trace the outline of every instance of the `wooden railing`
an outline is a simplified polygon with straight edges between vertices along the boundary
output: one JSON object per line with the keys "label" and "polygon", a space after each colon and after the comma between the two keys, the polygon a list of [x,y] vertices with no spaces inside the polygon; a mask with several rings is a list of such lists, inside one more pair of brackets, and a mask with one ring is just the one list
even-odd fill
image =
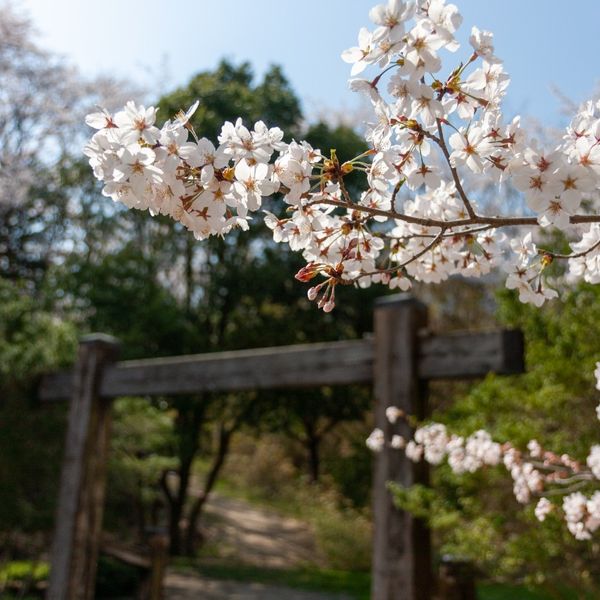
{"label": "wooden railing", "polygon": [[[394,405],[423,419],[427,414],[426,382],[433,379],[482,377],[488,373],[510,374],[523,372],[523,338],[520,332],[511,330],[437,335],[427,331],[427,312],[424,305],[408,296],[383,298],[375,307],[374,334],[366,339],[117,362],[118,341],[102,334],[82,338],[77,364],[72,371],[45,375],[39,389],[40,399],[47,402],[70,399],[71,404],[51,565],[51,575],[48,596],[51,600],[92,600],[104,500],[111,398],[127,395],[149,396],[186,394],[208,391],[233,391],[370,383],[374,386],[375,406],[375,424],[389,436],[393,433],[411,434],[406,424],[391,425],[385,418],[385,408]],[[426,469],[407,460],[402,453],[386,448],[376,456],[373,485],[374,538],[372,599],[377,600],[425,600],[431,597],[432,583],[429,533],[422,522],[394,507],[385,482],[395,481],[405,485],[427,481]]]}

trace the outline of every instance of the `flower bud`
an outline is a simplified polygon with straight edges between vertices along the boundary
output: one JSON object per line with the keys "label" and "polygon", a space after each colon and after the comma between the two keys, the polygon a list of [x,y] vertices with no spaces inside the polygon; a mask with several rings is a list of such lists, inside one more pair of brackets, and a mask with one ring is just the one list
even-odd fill
{"label": "flower bud", "polygon": [[296,273],[295,278],[300,281],[304,282],[308,282],[316,276],[319,271],[319,267],[315,264],[311,263],[302,268]]}
{"label": "flower bud", "polygon": [[333,300],[329,300],[323,305],[322,309],[325,313],[329,313],[330,312],[334,309],[335,305],[335,303]]}

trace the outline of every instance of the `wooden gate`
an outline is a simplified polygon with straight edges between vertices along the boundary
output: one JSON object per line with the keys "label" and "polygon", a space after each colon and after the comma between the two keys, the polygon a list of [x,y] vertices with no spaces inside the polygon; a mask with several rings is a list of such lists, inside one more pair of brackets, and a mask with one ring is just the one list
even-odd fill
{"label": "wooden gate", "polygon": [[[391,425],[385,417],[385,409],[392,405],[421,418],[427,415],[427,381],[437,379],[482,377],[488,373],[511,374],[523,372],[523,339],[521,333],[513,330],[435,335],[427,330],[427,307],[408,295],[382,297],[374,310],[374,335],[366,339],[117,362],[118,340],[99,333],[82,338],[74,370],[44,376],[39,392],[42,401],[70,400],[67,436],[50,568],[49,600],[89,600],[93,598],[105,492],[107,455],[109,447],[111,401],[118,396],[160,396],[215,391],[233,391],[369,383],[374,387],[375,425],[385,431],[387,440],[394,433],[410,434],[405,424]],[[424,464],[415,465],[400,452],[387,447],[376,455],[373,483],[373,508],[374,520],[372,600],[427,600],[432,593],[430,534],[422,522],[394,506],[385,484],[391,480],[407,486],[428,481]]]}

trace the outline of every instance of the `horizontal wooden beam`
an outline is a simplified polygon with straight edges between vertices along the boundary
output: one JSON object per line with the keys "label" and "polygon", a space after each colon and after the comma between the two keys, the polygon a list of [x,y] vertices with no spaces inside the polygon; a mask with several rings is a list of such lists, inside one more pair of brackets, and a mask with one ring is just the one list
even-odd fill
{"label": "horizontal wooden beam", "polygon": [[425,335],[420,341],[418,374],[423,379],[440,379],[481,377],[489,373],[495,373],[505,375],[524,373],[524,342],[522,332],[518,330],[499,330],[486,332],[460,332],[442,335]]}
{"label": "horizontal wooden beam", "polygon": [[[368,339],[289,346],[119,362],[106,368],[100,391],[102,397],[165,395],[172,395],[211,391],[237,391],[259,389],[292,388],[369,383],[373,380],[373,339]],[[421,379],[460,378],[480,377],[492,371],[501,374],[519,373],[523,371],[523,339],[519,331],[494,331],[485,333],[462,333],[443,335],[422,335],[419,343],[418,374]],[[45,375],[38,390],[40,399],[46,401],[67,399],[70,395],[72,375],[69,371]]]}
{"label": "horizontal wooden beam", "polygon": [[[130,395],[160,395],[183,394],[207,391],[239,391],[243,390],[349,384],[370,382],[372,378],[372,344],[370,340],[354,340],[348,341],[288,346],[120,362],[106,370],[100,392],[102,396],[111,397]],[[68,373],[60,373],[44,377],[40,390],[40,397],[44,400],[53,400],[67,397],[70,389],[70,377]]]}

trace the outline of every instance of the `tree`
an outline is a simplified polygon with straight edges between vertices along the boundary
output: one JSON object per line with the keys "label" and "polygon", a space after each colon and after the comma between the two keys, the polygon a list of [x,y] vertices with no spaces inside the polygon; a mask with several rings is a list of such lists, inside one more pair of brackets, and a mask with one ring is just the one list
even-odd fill
{"label": "tree", "polygon": [[76,334],[73,325],[46,310],[40,301],[33,300],[26,285],[18,286],[13,282],[0,277],[0,474],[3,484],[0,488],[0,529],[3,539],[3,556],[12,554],[14,545],[19,553],[18,532],[46,531],[50,527],[54,512],[60,461],[64,413],[59,407],[40,410],[35,401],[36,384],[40,375],[47,371],[63,367],[73,362],[76,346]]}
{"label": "tree", "polygon": [[[49,293],[51,273],[75,239],[71,218],[77,210],[75,182],[66,183],[65,176],[75,158],[81,163],[80,149],[85,136],[82,118],[95,105],[111,96],[118,104],[125,100],[121,92],[130,89],[108,80],[88,81],[58,58],[40,48],[29,20],[21,16],[12,2],[0,5],[0,234],[0,474],[3,484],[0,494],[0,530],[2,534],[2,556],[22,552],[23,533],[41,532],[43,537],[52,526],[64,430],[64,409],[58,406],[41,408],[36,401],[36,387],[42,372],[63,367],[73,362],[76,348],[76,327],[62,309],[60,299]],[[94,180],[88,170],[85,179]]]}
{"label": "tree", "polygon": [[32,288],[38,288],[51,265],[66,251],[65,243],[76,237],[71,229],[69,219],[77,208],[73,205],[74,187],[69,186],[65,176],[73,159],[73,148],[79,148],[83,140],[82,117],[98,102],[103,103],[108,97],[119,103],[131,88],[106,79],[85,82],[77,72],[37,46],[31,23],[17,13],[11,4],[4,4],[0,9],[0,77],[2,84],[0,95],[0,275],[13,281],[27,280]]}

